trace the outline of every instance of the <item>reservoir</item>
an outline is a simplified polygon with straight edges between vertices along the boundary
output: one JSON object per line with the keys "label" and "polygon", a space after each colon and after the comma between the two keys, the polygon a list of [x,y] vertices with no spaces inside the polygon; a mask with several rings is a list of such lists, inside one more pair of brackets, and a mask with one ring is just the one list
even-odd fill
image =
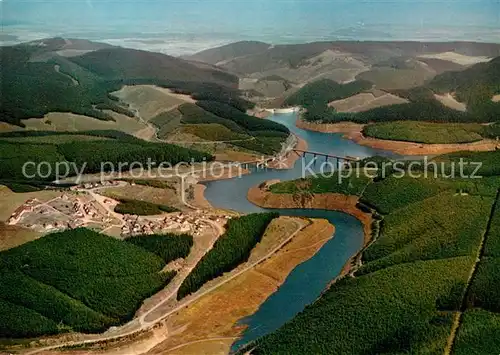
{"label": "reservoir", "polygon": [[[336,228],[334,237],[323,246],[312,258],[297,266],[289,275],[281,287],[263,303],[257,312],[251,316],[240,321],[248,326],[241,339],[233,344],[233,350],[279,328],[316,299],[331,281],[338,276],[347,260],[362,248],[364,235],[362,225],[355,217],[339,212],[321,210],[291,209],[289,210],[275,210],[283,215],[322,218],[329,220]],[[214,207],[233,210],[244,213],[261,212],[267,210],[254,205],[247,200],[246,195],[249,188],[271,179],[290,180],[302,177],[303,167],[311,162],[303,158],[296,161],[294,168],[287,170],[266,169],[253,171],[251,174],[227,180],[221,180],[206,183],[205,197]],[[349,140],[342,138],[342,134],[331,134],[306,131],[298,128],[294,125],[297,118],[297,113],[271,115],[269,119],[283,124],[307,142],[309,150],[341,156],[349,156],[363,158],[376,155],[397,157],[392,153],[361,146]]]}

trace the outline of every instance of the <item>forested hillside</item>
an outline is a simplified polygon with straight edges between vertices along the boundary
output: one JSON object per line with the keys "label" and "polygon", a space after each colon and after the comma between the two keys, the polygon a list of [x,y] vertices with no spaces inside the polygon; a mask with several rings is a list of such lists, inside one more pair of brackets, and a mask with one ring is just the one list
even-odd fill
{"label": "forested hillside", "polygon": [[275,154],[281,150],[282,144],[288,137],[290,133],[288,129],[281,124],[247,115],[244,111],[234,106],[234,100],[229,100],[226,104],[223,100],[203,99],[194,104],[188,103],[180,105],[174,112],[163,113],[153,119],[152,123],[158,127],[158,138],[167,139],[176,130],[194,135],[205,141],[212,142],[224,142],[249,151],[269,155]]}
{"label": "forested hillside", "polygon": [[[461,159],[484,162],[479,174],[483,179],[445,178],[439,171],[437,179],[432,173],[426,178],[388,176],[384,178],[380,176],[361,191],[361,202],[375,209],[377,218],[373,226],[374,240],[362,253],[362,261],[346,276],[335,283],[315,302],[277,331],[258,340],[239,352],[249,351],[253,354],[347,354],[355,355],[378,354],[442,354],[451,340],[453,354],[493,354],[500,346],[500,322],[496,312],[500,309],[498,289],[500,266],[498,259],[500,209],[499,205],[500,171],[493,168],[498,164],[499,152],[459,153],[435,158],[448,163]],[[460,317],[456,338],[452,337],[452,324],[457,313]],[[311,193],[310,188],[305,191],[286,189],[286,193]],[[275,189],[283,189],[287,183],[282,183]],[[318,184],[310,182],[311,188]]]}
{"label": "forested hillside", "polygon": [[[67,162],[76,164],[77,169],[84,173],[94,173],[101,172],[101,164],[108,162],[103,168],[109,169],[113,168],[118,169],[119,162],[139,162],[147,169],[148,158],[157,163],[164,162],[175,164],[180,162],[201,161],[205,160],[209,161],[214,158],[209,154],[169,144],[147,142],[120,132],[106,131],[69,133],[65,132],[54,132],[27,131],[0,134],[0,162],[2,166],[0,173],[0,181],[7,182],[19,182],[32,183],[53,181],[55,177],[55,167],[58,162]],[[43,171],[43,176],[38,176],[34,165],[25,169],[27,176],[34,175],[33,179],[27,178],[23,171],[23,166],[27,161],[36,163],[47,162],[50,166]],[[77,171],[73,169],[68,172],[70,176],[76,175]],[[126,171],[130,166],[123,166]],[[61,174],[67,172],[63,170]]]}
{"label": "forested hillside", "polygon": [[0,337],[19,338],[53,334],[72,331],[89,332],[101,332],[112,326],[130,320],[144,299],[155,293],[166,285],[176,273],[162,271],[165,263],[178,257],[185,257],[189,252],[192,242],[188,237],[154,236],[147,240],[138,237],[124,242],[83,228],[51,234],[37,240],[0,253],[0,308],[2,312],[0,319]]}
{"label": "forested hillside", "polygon": [[0,65],[2,69],[2,94],[0,98],[0,121],[21,125],[20,120],[34,117],[39,118],[50,112],[71,112],[109,121],[112,117],[101,110],[107,109],[133,116],[126,106],[121,105],[109,93],[118,90],[125,84],[154,84],[162,86],[181,89],[204,96],[214,95],[225,99],[230,96],[240,96],[232,93],[237,89],[238,78],[221,70],[213,68],[202,68],[180,59],[161,54],[109,46],[103,46],[79,56],[67,57],[60,56],[58,51],[66,48],[65,40],[45,40],[49,43],[33,43],[1,48]]}
{"label": "forested hillside", "polygon": [[367,81],[357,81],[346,84],[340,84],[328,79],[323,79],[307,84],[285,100],[284,106],[301,106],[308,109],[313,109],[316,107],[325,107],[329,102],[346,98],[367,90],[372,89],[373,84]]}
{"label": "forested hillside", "polygon": [[[323,90],[319,90],[318,96],[311,100],[305,102],[297,101],[308,109],[303,118],[307,120],[328,123],[347,121],[362,123],[393,121],[421,121],[447,123],[452,122],[457,123],[474,122],[485,123],[498,122],[500,118],[500,103],[492,100],[494,96],[500,93],[500,56],[486,63],[477,64],[463,71],[451,72],[446,72],[437,76],[424,86],[404,91],[400,90],[393,93],[410,100],[410,103],[385,106],[358,113],[339,113],[325,104],[325,100],[321,99]],[[434,93],[439,94],[453,93],[459,101],[467,105],[467,111],[463,112],[446,106],[441,103],[434,97]],[[324,86],[319,82],[315,82],[315,86]]]}

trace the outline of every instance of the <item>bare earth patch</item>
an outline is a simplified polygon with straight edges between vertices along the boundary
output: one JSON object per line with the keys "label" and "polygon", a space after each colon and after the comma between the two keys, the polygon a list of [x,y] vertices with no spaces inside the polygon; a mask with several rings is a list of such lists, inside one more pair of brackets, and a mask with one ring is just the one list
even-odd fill
{"label": "bare earth patch", "polygon": [[345,99],[330,102],[328,106],[335,108],[339,112],[360,112],[367,111],[374,108],[397,104],[409,103],[409,101],[392,94],[386,93],[382,95],[377,97],[372,93],[361,93]]}
{"label": "bare earth patch", "polygon": [[398,69],[386,67],[375,67],[368,71],[362,73],[357,76],[356,79],[361,80],[367,80],[374,83],[377,88],[383,90],[390,90],[407,89],[423,85],[426,81],[432,79],[436,73],[429,67],[421,66],[419,67],[404,69]]}
{"label": "bare earth patch", "polygon": [[314,209],[323,209],[343,212],[352,215],[363,223],[365,235],[365,244],[371,240],[371,230],[372,218],[371,214],[363,212],[356,207],[359,200],[358,196],[350,196],[334,193],[326,193],[310,195],[311,194],[275,194],[265,188],[258,186],[250,188],[247,195],[248,200],[259,207],[275,209],[301,208]]}
{"label": "bare earth patch", "polygon": [[221,161],[245,162],[251,161],[259,159],[259,156],[249,153],[245,152],[241,152],[230,150],[224,150],[226,151],[219,152],[215,154],[216,160]]}
{"label": "bare earth patch", "polygon": [[151,85],[138,85],[136,86],[126,86],[112,94],[118,97],[123,101],[130,105],[131,108],[138,110],[141,117],[147,121],[163,112],[169,111],[184,103],[196,103],[190,96],[173,93],[171,90]]}
{"label": "bare earth patch", "polygon": [[500,148],[499,142],[489,139],[484,139],[478,142],[458,144],[426,144],[397,141],[391,141],[365,137],[362,133],[363,125],[359,125],[359,130],[355,131],[354,126],[350,127],[344,123],[334,124],[317,124],[298,119],[296,122],[296,126],[302,129],[326,133],[346,133],[345,138],[352,140],[358,144],[371,147],[377,149],[388,150],[401,155],[438,155],[461,151],[493,151]]}
{"label": "bare earth patch", "polygon": [[[270,168],[285,170],[283,169],[289,169],[293,168],[296,162],[302,155],[292,150],[284,157],[280,160],[274,162],[270,162],[269,165]],[[307,141],[296,135],[297,140],[297,144],[295,145],[295,149],[302,150],[307,150],[308,146]]]}
{"label": "bare earth patch", "polygon": [[456,100],[452,93],[448,93],[443,95],[434,94],[434,97],[444,105],[452,109],[464,112],[467,111],[467,106],[463,103],[460,102]]}
{"label": "bare earth patch", "polygon": [[133,118],[110,111],[105,111],[112,116],[115,121],[105,121],[86,116],[69,113],[60,113],[56,112],[47,114],[43,119],[33,118],[21,121],[26,125],[26,130],[60,131],[74,131],[103,130],[118,130],[129,134],[134,135],[149,127],[137,118]]}
{"label": "bare earth patch", "polygon": [[[344,83],[354,81],[357,75],[368,70],[369,66],[354,57],[352,53],[329,49],[300,63],[300,69],[290,68],[288,64],[280,68],[270,69],[263,72],[259,71],[251,75],[252,78],[260,78],[272,75],[278,75],[292,82],[299,83],[304,83],[326,78]],[[238,69],[227,65],[227,69]]]}
{"label": "bare earth patch", "polygon": [[144,201],[156,204],[169,206],[181,209],[185,209],[186,207],[182,202],[176,187],[171,188],[161,188],[139,185],[125,185],[127,186],[109,188],[101,191],[101,194],[114,199],[128,199],[132,198],[136,200]]}
{"label": "bare earth patch", "polygon": [[500,102],[500,94],[498,95],[493,96],[492,101],[495,102]]}
{"label": "bare earth patch", "polygon": [[59,55],[65,57],[73,57],[83,55],[94,51],[95,50],[91,50],[71,49],[64,49],[56,52]]}
{"label": "bare earth patch", "polygon": [[483,62],[487,62],[491,60],[491,58],[484,56],[469,56],[453,52],[442,52],[444,53],[426,54],[419,57],[426,58],[432,58],[444,60],[456,63],[462,65],[472,65]]}
{"label": "bare earth patch", "polygon": [[18,208],[24,204],[29,199],[35,198],[41,201],[48,201],[57,196],[59,193],[55,191],[44,191],[25,193],[15,193],[5,186],[0,185],[0,250],[3,250],[15,247],[38,238],[43,234],[17,226],[11,226],[4,223],[14,212]]}
{"label": "bare earth patch", "polygon": [[0,122],[0,133],[5,132],[19,131],[23,130],[21,127],[9,124],[4,122]]}

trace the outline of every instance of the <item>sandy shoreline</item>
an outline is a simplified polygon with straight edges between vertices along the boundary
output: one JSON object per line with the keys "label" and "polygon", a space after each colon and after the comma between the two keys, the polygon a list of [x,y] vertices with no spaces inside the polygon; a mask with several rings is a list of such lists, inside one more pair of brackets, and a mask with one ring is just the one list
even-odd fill
{"label": "sandy shoreline", "polygon": [[208,344],[202,343],[195,345],[194,341],[219,337],[231,337],[214,349],[209,350],[211,354],[228,354],[233,341],[241,336],[246,327],[238,322],[255,313],[264,302],[279,289],[293,269],[298,265],[310,259],[331,239],[335,229],[327,220],[315,219],[305,226],[284,246],[268,259],[202,298],[193,304],[174,315],[167,321],[167,327],[171,332],[169,337],[152,349],[151,354],[185,354],[206,353],[201,351]]}
{"label": "sandy shoreline", "polygon": [[259,207],[274,209],[294,209],[298,208],[311,209],[320,209],[343,212],[357,218],[363,224],[364,234],[364,245],[370,244],[372,237],[372,225],[373,219],[371,214],[362,211],[356,207],[359,200],[358,196],[349,196],[340,194],[332,193],[314,194],[313,196],[304,194],[274,194],[266,189],[256,186],[249,189],[247,196],[248,200]]}
{"label": "sandy shoreline", "polygon": [[[356,207],[360,197],[332,193],[316,194],[312,195],[274,194],[266,189],[267,187],[260,188],[259,186],[255,186],[248,191],[247,197],[249,201],[260,207],[275,209],[299,208],[322,209],[342,212],[352,216],[359,220],[363,225],[364,237],[363,247],[355,254],[350,257],[344,265],[338,276],[325,287],[326,290],[337,281],[350,273],[353,266],[360,262],[362,254],[362,250],[368,246],[373,240],[372,226],[374,219],[372,214],[364,212]],[[272,181],[268,181],[266,185],[277,182],[277,179]]]}
{"label": "sandy shoreline", "polygon": [[363,125],[350,122],[330,124],[318,124],[305,121],[299,118],[296,122],[296,127],[306,130],[325,133],[345,133],[344,137],[353,141],[361,145],[377,149],[392,151],[398,154],[407,156],[412,155],[438,155],[462,151],[494,151],[500,146],[499,142],[489,139],[484,139],[478,142],[459,144],[426,144],[398,141],[392,141],[366,137],[362,133]]}

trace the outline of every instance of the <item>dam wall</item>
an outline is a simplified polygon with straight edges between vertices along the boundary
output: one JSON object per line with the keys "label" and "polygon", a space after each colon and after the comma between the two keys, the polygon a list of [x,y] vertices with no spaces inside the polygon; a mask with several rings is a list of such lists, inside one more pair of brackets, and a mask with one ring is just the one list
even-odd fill
{"label": "dam wall", "polygon": [[288,108],[281,108],[265,109],[266,111],[271,113],[274,114],[283,114],[299,112],[300,108],[298,107],[292,107]]}

